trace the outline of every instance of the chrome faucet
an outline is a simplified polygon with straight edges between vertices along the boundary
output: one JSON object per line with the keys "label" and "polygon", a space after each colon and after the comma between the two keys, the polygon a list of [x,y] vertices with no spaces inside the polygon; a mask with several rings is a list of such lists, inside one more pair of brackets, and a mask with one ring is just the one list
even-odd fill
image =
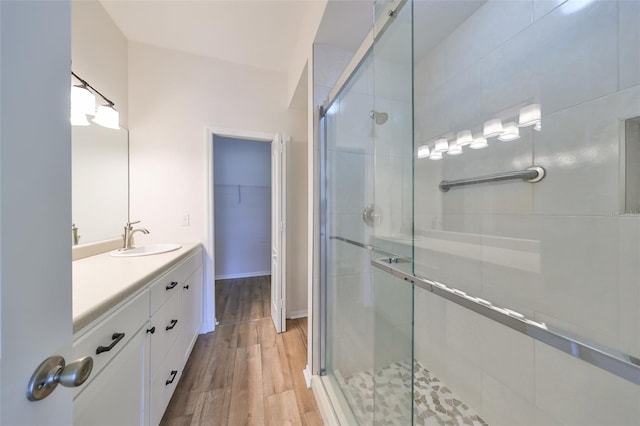
{"label": "chrome faucet", "polygon": [[133,248],[132,246],[133,238],[132,240],[133,235],[137,232],[141,232],[144,234],[149,234],[150,232],[145,228],[141,228],[133,229],[132,225],[140,223],[140,220],[135,222],[127,222],[124,228],[124,233],[123,238],[124,242],[122,250],[127,250]]}
{"label": "chrome faucet", "polygon": [[72,227],[72,237],[73,245],[77,245],[79,244],[79,240],[81,236],[78,234],[79,228],[73,222]]}

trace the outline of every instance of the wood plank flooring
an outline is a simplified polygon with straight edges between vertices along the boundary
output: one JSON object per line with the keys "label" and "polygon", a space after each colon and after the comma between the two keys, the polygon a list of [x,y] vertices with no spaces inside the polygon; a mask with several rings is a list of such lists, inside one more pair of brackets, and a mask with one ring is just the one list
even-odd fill
{"label": "wood plank flooring", "polygon": [[276,334],[270,315],[270,276],[242,279],[222,280],[216,281],[216,315],[220,323],[214,332],[199,336],[176,390],[161,422],[162,426],[235,425],[303,425],[314,426],[323,424],[312,391],[307,389],[302,372],[307,361],[307,318],[287,320],[287,333]]}

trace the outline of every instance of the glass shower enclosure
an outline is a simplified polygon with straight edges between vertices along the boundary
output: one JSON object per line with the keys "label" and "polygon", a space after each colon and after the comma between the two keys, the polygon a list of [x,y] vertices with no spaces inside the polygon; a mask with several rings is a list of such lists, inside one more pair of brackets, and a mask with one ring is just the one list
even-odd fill
{"label": "glass shower enclosure", "polygon": [[321,121],[323,198],[321,256],[322,380],[342,424],[640,424],[640,113],[640,1],[559,0],[418,0],[375,3],[372,44],[343,86],[326,105]]}
{"label": "glass shower enclosure", "polygon": [[[343,411],[349,424],[409,424],[412,417],[411,385],[413,380],[412,347],[413,288],[409,285],[398,286],[394,277],[372,266],[371,260],[384,256],[396,258],[396,265],[411,270],[413,219],[412,192],[413,188],[411,6],[398,11],[397,25],[375,28],[377,41],[328,110],[323,121],[325,138],[326,234],[326,314],[325,378],[333,389],[342,390],[336,394],[347,409]],[[376,5],[376,15],[381,16],[390,9],[388,4]]]}

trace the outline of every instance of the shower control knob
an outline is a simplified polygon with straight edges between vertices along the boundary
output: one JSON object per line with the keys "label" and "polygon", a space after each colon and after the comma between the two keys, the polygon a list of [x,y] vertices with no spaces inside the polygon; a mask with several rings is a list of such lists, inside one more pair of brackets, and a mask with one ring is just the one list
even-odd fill
{"label": "shower control knob", "polygon": [[369,204],[364,210],[362,215],[364,223],[369,226],[373,226],[378,225],[382,222],[382,214],[376,211],[376,206],[373,204]]}

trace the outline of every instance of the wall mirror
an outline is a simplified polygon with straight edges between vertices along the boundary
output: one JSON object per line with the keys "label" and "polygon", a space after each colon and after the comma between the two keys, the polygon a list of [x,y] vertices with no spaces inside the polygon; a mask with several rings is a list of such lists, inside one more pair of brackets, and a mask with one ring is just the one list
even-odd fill
{"label": "wall mirror", "polygon": [[72,126],[72,220],[77,230],[78,239],[74,241],[74,231],[71,232],[72,245],[83,244],[121,237],[123,227],[128,220],[129,197],[128,132],[125,128],[110,129],[91,122],[90,126]]}

